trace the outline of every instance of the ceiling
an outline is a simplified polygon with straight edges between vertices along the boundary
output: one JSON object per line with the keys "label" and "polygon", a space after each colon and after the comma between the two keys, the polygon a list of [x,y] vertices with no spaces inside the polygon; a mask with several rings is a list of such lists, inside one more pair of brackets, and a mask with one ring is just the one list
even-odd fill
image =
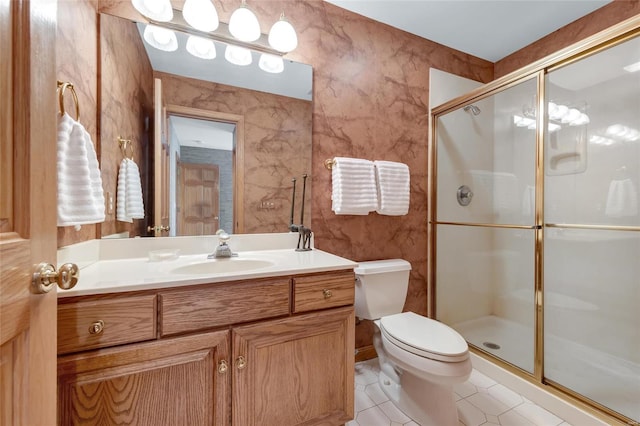
{"label": "ceiling", "polygon": [[330,3],[359,14],[419,36],[484,59],[495,62],[539,39],[611,2],[611,0],[325,0]]}

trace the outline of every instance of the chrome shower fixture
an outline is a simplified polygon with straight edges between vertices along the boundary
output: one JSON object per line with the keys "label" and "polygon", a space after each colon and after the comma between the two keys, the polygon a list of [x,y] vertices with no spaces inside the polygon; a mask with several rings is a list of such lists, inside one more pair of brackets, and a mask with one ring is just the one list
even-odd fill
{"label": "chrome shower fixture", "polygon": [[473,105],[468,105],[463,108],[463,110],[467,112],[470,111],[471,111],[472,114],[476,116],[480,114],[481,111],[477,106]]}

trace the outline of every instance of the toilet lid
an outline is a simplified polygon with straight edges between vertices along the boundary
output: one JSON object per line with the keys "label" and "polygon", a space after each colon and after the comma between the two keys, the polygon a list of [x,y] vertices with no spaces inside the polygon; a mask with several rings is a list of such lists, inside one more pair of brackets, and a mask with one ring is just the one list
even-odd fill
{"label": "toilet lid", "polygon": [[399,314],[387,316],[380,319],[380,329],[391,342],[404,349],[417,355],[446,362],[453,362],[462,361],[468,358],[468,346],[463,337],[454,330],[446,325],[439,322],[416,314],[411,311]]}

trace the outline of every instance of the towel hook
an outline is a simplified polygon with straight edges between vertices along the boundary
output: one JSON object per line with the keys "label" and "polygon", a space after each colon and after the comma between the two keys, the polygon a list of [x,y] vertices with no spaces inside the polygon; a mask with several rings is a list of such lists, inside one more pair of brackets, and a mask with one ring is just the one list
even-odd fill
{"label": "towel hook", "polygon": [[324,165],[326,169],[331,170],[335,164],[336,163],[334,159],[333,158],[331,159],[327,159],[324,161]]}
{"label": "towel hook", "polygon": [[80,111],[78,98],[73,84],[69,82],[63,82],[59,80],[57,82],[57,86],[59,93],[58,95],[59,97],[60,114],[61,116],[65,114],[64,101],[64,92],[68,87],[73,97],[74,102],[76,111],[76,121],[79,121],[80,115]]}
{"label": "towel hook", "polygon": [[[123,155],[125,159],[126,158],[133,160],[133,154],[134,154],[133,150],[132,141],[129,139],[124,139],[119,136],[118,135],[117,141]],[[126,155],[128,151],[129,155]]]}

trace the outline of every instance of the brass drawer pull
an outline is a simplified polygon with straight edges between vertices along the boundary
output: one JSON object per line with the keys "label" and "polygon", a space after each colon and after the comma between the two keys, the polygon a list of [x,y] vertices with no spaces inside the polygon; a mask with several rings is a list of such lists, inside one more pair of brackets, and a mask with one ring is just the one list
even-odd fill
{"label": "brass drawer pull", "polygon": [[228,365],[226,360],[221,360],[218,365],[218,372],[221,374],[225,374],[228,369]]}
{"label": "brass drawer pull", "polygon": [[328,299],[332,297],[332,291],[328,289],[323,289],[323,295],[325,299]]}
{"label": "brass drawer pull", "polygon": [[245,368],[247,363],[246,362],[246,358],[245,360],[244,356],[239,356],[236,361],[238,371],[239,370],[241,370]]}
{"label": "brass drawer pull", "polygon": [[89,328],[89,333],[93,335],[101,334],[104,328],[104,321],[100,320],[96,321],[97,322],[92,323],[90,327]]}

